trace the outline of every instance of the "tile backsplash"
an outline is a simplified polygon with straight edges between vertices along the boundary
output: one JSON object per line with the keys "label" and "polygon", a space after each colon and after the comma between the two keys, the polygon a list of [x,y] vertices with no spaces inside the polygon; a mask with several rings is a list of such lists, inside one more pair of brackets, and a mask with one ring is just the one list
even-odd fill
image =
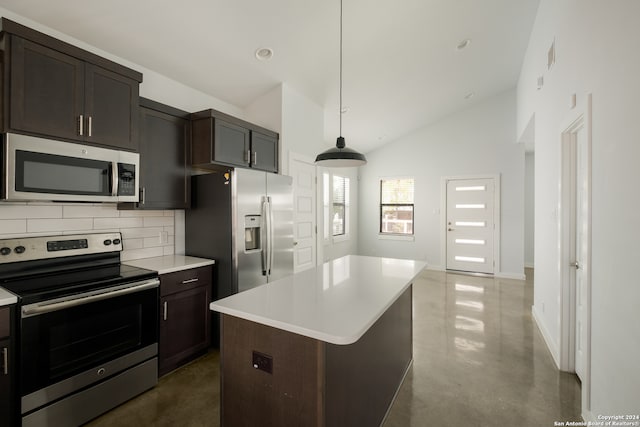
{"label": "tile backsplash", "polygon": [[123,238],[122,260],[130,260],[158,256],[184,253],[184,211],[164,210],[117,210],[116,204],[98,203],[93,204],[81,203],[4,203],[0,204],[0,238],[5,238],[98,232],[121,231]]}

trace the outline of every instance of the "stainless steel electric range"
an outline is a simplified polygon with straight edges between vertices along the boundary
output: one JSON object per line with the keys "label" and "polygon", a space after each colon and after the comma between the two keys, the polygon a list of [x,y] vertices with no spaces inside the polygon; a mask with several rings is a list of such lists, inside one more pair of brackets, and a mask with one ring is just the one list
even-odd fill
{"label": "stainless steel electric range", "polygon": [[154,386],[157,382],[158,328],[158,278],[156,272],[121,264],[122,238],[120,233],[93,234],[22,238],[0,240],[0,286],[19,296],[16,313],[18,360],[18,384],[21,403],[20,412],[23,426],[76,426],[86,422]]}

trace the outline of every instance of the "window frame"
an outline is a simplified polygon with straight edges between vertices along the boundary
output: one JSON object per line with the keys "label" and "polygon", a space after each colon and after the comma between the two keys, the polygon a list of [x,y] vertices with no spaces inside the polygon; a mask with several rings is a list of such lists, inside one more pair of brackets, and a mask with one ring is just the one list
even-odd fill
{"label": "window frame", "polygon": [[[350,240],[350,205],[351,177],[346,174],[337,174],[330,171],[326,171],[322,173],[323,185],[323,236],[325,243],[331,242],[335,243]],[[343,229],[344,233],[333,235],[333,225],[334,207],[339,205],[344,207],[343,224]],[[345,186],[344,191],[344,204],[334,202],[334,176],[342,178]]]}
{"label": "window frame", "polygon": [[[379,224],[378,233],[381,237],[385,236],[414,239],[415,233],[415,177],[389,177],[379,178]],[[411,207],[411,232],[407,233],[387,232],[383,231],[383,213],[385,207]],[[413,203],[383,203],[383,183],[386,181],[398,181],[401,180],[413,180],[413,190],[414,192]]]}

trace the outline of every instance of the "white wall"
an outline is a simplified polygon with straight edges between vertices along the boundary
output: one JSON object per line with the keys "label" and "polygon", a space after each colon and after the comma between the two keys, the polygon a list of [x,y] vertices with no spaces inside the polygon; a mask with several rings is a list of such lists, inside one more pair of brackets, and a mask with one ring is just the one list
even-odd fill
{"label": "white wall", "polygon": [[[359,252],[364,255],[419,259],[427,262],[430,268],[441,269],[445,268],[445,260],[441,259],[441,191],[441,177],[448,176],[501,174],[501,270],[499,274],[523,278],[523,232],[524,202],[523,198],[524,178],[524,145],[515,143],[515,91],[508,91],[466,110],[455,113],[432,125],[418,130],[367,155],[368,164],[360,168],[359,239]],[[415,241],[380,240],[378,233],[379,223],[379,180],[383,177],[415,177]]]}
{"label": "white wall", "polygon": [[282,87],[282,129],[281,140],[282,146],[281,151],[283,168],[282,173],[288,174],[289,154],[291,152],[315,159],[316,155],[327,148],[323,144],[324,115],[323,108],[285,83]]}
{"label": "white wall", "polygon": [[535,196],[534,192],[535,188],[534,180],[535,178],[535,153],[528,151],[525,155],[525,166],[524,207],[525,211],[524,220],[524,245],[524,261],[525,267],[534,267],[534,246],[535,226],[534,222]]}
{"label": "white wall", "polygon": [[[591,412],[582,414],[587,418],[617,414],[637,414],[640,408],[640,332],[638,271],[636,267],[640,254],[640,247],[636,242],[640,229],[637,212],[640,208],[640,194],[638,190],[640,149],[637,127],[640,108],[637,98],[640,93],[640,57],[638,53],[640,2],[633,0],[541,0],[518,86],[518,131],[522,132],[531,116],[535,113],[535,231],[535,291],[533,311],[542,330],[546,330],[549,348],[557,355],[559,342],[559,293],[560,289],[558,223],[560,154],[559,137],[563,122],[569,115],[569,95],[576,93],[581,104],[587,93],[593,93],[592,158],[592,341]],[[555,38],[557,63],[550,71],[546,71],[547,50]],[[544,75],[545,85],[540,91],[534,84],[539,75]]]}

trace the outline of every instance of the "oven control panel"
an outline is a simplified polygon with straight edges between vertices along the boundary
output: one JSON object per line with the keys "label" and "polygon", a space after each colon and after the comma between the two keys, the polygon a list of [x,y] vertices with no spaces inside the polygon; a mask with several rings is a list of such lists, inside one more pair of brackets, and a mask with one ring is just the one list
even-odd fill
{"label": "oven control panel", "polygon": [[87,239],[73,239],[75,240],[70,240],[48,241],[47,244],[47,251],[51,252],[56,251],[68,250],[79,249],[84,249],[88,248],[88,243]]}
{"label": "oven control panel", "polygon": [[53,258],[67,256],[123,251],[122,236],[118,231],[110,233],[100,233],[80,235],[56,236],[28,237],[13,239],[0,239],[0,263],[5,263]]}

